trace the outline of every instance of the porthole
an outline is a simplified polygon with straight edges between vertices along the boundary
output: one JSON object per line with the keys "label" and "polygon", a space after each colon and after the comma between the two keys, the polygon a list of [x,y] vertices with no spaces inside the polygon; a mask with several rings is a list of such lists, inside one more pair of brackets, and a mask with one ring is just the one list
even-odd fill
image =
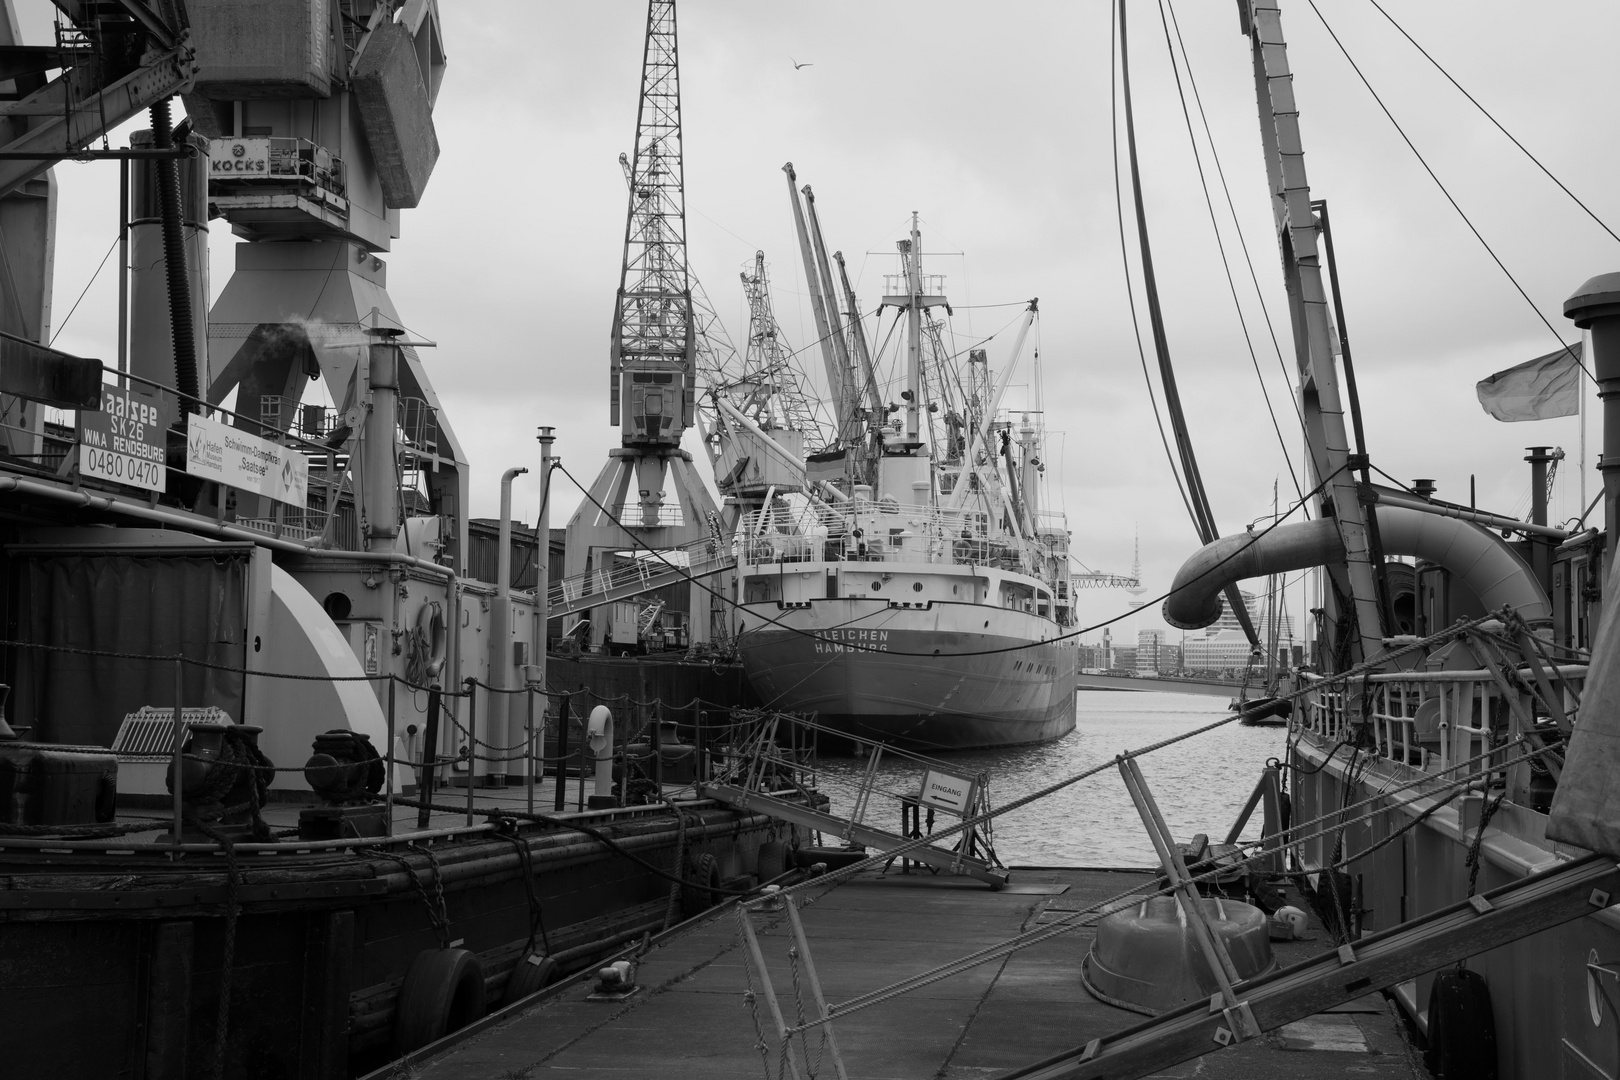
{"label": "porthole", "polygon": [[347,619],[351,613],[352,607],[350,598],[344,592],[332,592],[323,599],[322,606],[332,620],[340,620]]}

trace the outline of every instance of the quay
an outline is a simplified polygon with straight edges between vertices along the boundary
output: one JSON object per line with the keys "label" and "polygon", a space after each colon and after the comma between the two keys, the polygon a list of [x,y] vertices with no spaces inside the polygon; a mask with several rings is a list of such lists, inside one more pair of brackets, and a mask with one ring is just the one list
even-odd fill
{"label": "quay", "polygon": [[[590,1000],[596,984],[589,977],[565,981],[372,1074],[376,1080],[534,1080],[549,1076],[676,1079],[777,1077],[782,1057],[762,992],[749,1008],[747,950],[734,904],[727,904],[655,941],[636,963],[637,992],[620,1001]],[[988,1080],[1145,1019],[1090,997],[1078,976],[1094,930],[1083,927],[834,1020],[834,1033],[850,1080]],[[828,1003],[845,1002],[1039,927],[1127,890],[1153,891],[1154,871],[1014,867],[1011,885],[997,891],[968,878],[895,867],[803,892],[800,912],[817,976]],[[1428,1075],[1392,1005],[1377,993],[1156,1075],[1241,1080],[1358,1076],[1424,1080]],[[787,953],[794,940],[784,911],[751,915],[778,999],[791,1021],[795,1008],[795,977]],[[1273,943],[1279,965],[1287,966],[1335,946],[1314,916],[1307,941]],[[817,1077],[836,1077],[830,1049],[817,1058],[815,1035],[809,1043]],[[798,987],[808,1016],[817,1011],[802,967]],[[1306,907],[1290,889],[1289,903]]]}

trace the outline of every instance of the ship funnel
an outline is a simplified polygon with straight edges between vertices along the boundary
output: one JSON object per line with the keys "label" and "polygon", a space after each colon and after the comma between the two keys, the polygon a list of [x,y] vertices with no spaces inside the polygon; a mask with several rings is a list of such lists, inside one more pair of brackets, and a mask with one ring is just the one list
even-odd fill
{"label": "ship funnel", "polygon": [[1613,551],[1620,519],[1620,272],[1597,275],[1583,284],[1564,304],[1564,313],[1577,327],[1590,332],[1592,373],[1603,405],[1603,439],[1599,467],[1604,484],[1604,523],[1609,551]]}
{"label": "ship funnel", "polygon": [[[1436,564],[1454,574],[1488,611],[1511,605],[1530,624],[1551,619],[1551,603],[1529,567],[1507,546],[1485,529],[1466,521],[1434,515],[1404,506],[1381,504],[1374,507],[1384,554],[1416,557]],[[1237,581],[1345,561],[1345,551],[1337,528],[1332,520],[1321,520],[1279,526],[1259,534],[1247,533],[1223,537],[1200,549],[1179,569],[1162,612],[1167,623],[1180,629],[1199,629],[1214,624],[1222,614],[1220,595],[1226,586]]]}
{"label": "ship funnel", "polygon": [[[1620,856],[1620,815],[1616,814],[1614,777],[1620,765],[1620,633],[1620,620],[1610,599],[1620,581],[1615,572],[1620,566],[1611,557],[1605,586],[1603,612],[1592,651],[1589,676],[1581,692],[1581,716],[1571,735],[1546,827],[1547,839],[1573,844],[1614,857]],[[1599,469],[1604,480],[1606,548],[1612,553],[1620,520],[1620,272],[1590,278],[1564,304],[1564,314],[1591,334],[1591,368],[1603,406],[1603,441]]]}

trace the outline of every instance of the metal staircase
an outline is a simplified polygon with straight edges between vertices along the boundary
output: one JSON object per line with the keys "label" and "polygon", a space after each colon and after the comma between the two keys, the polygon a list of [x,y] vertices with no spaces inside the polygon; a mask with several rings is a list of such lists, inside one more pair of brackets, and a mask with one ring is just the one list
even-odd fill
{"label": "metal staircase", "polygon": [[[974,817],[988,809],[988,777],[983,773],[969,778],[953,775],[954,766],[873,742],[830,731],[808,721],[772,715],[748,738],[724,779],[699,784],[700,795],[749,812],[762,814],[881,853],[889,853],[924,838],[923,823],[925,812],[930,823],[936,811],[959,817]],[[783,719],[796,727],[819,731],[856,743],[868,762],[846,816],[819,807],[795,777],[803,762],[779,745],[778,735]],[[1011,874],[996,861],[987,827],[973,827],[955,835],[952,848],[928,844],[909,848],[899,857],[952,874],[972,877],[999,888],[1007,884]],[[897,795],[903,824],[900,832],[869,824],[866,819],[881,780],[894,784],[893,770],[886,776],[880,767],[886,759],[919,778],[900,781],[907,787]]]}
{"label": "metal staircase", "polygon": [[592,570],[554,582],[549,591],[549,612],[552,617],[571,615],[616,601],[626,599],[690,579],[701,579],[725,572],[737,565],[731,543],[718,541],[711,537],[691,543],[685,547],[629,559],[612,566]]}

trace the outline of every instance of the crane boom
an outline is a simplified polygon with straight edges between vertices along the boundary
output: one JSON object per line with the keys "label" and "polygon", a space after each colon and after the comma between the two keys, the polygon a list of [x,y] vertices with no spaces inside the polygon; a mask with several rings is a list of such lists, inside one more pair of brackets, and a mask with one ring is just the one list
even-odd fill
{"label": "crane boom", "polygon": [[634,154],[630,167],[630,187],[621,278],[613,315],[610,372],[610,423],[622,424],[621,439],[625,447],[678,446],[683,431],[693,423],[697,346],[692,294],[688,274],[675,0],[651,0],[648,13],[642,81]]}

